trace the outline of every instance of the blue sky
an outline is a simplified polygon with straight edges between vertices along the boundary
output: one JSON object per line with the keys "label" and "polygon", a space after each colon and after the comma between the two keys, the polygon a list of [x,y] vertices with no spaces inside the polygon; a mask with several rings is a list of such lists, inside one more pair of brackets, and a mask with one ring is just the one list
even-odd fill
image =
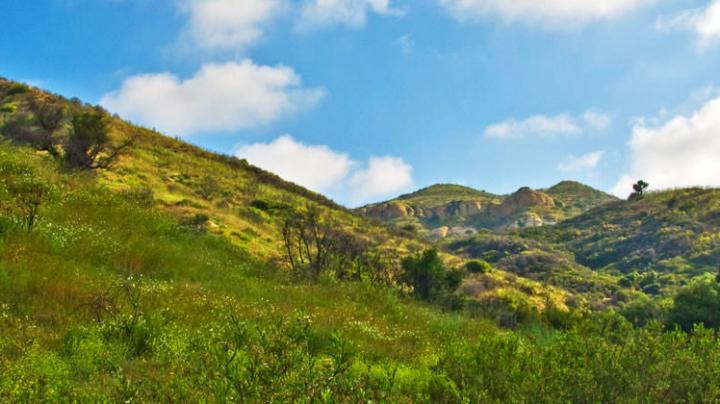
{"label": "blue sky", "polygon": [[547,187],[563,179],[575,179],[621,195],[641,176],[657,188],[697,185],[720,186],[720,26],[720,0],[543,0],[72,0],[8,0],[0,3],[4,31],[0,37],[0,75],[102,105],[130,120],[222,153],[238,155],[351,206],[374,201],[438,182],[454,182],[498,193],[510,193],[521,186]]}

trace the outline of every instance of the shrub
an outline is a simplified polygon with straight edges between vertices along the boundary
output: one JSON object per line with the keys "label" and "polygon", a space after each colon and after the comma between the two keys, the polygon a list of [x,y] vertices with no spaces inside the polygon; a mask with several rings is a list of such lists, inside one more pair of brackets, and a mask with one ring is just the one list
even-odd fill
{"label": "shrub", "polygon": [[686,331],[690,331],[695,324],[701,324],[709,328],[720,328],[720,285],[712,279],[702,279],[691,284],[679,290],[674,299],[674,304],[669,313],[669,325],[674,326],[678,326]]}
{"label": "shrub", "polygon": [[453,293],[459,286],[463,277],[462,272],[456,269],[449,269],[445,267],[436,249],[429,249],[417,256],[405,258],[402,262],[403,275],[402,280],[413,288],[413,295],[420,299],[425,300],[432,301]]}
{"label": "shrub", "polygon": [[468,272],[476,274],[481,273],[481,274],[489,272],[493,267],[487,262],[483,260],[477,260],[470,261],[465,264],[465,268]]}

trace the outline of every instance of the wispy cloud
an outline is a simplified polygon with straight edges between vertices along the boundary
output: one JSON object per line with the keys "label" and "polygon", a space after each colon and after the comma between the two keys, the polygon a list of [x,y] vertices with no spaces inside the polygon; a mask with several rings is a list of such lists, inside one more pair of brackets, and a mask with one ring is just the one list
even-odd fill
{"label": "wispy cloud", "polygon": [[563,29],[569,26],[575,26],[599,20],[605,20],[620,17],[654,1],[655,0],[591,0],[587,1],[575,0],[438,0],[440,5],[446,9],[454,18],[464,21],[489,16],[497,16],[506,21],[512,22],[519,21],[551,28],[558,28]]}
{"label": "wispy cloud", "polygon": [[579,156],[571,155],[566,158],[558,164],[558,170],[565,172],[575,172],[585,170],[590,170],[596,168],[604,156],[604,151],[597,151]]}
{"label": "wispy cloud", "polygon": [[486,137],[502,139],[510,139],[535,136],[578,135],[590,130],[600,131],[605,129],[611,124],[611,118],[605,113],[595,110],[588,110],[579,117],[575,117],[569,114],[550,115],[536,115],[523,119],[519,119],[511,118],[501,122],[491,125],[486,128],[484,133]]}
{"label": "wispy cloud", "polygon": [[670,31],[679,29],[690,30],[695,33],[701,46],[706,46],[717,43],[720,39],[720,0],[713,0],[705,7],[686,10],[671,16],[663,16],[658,18],[656,22],[656,28],[661,31]]}
{"label": "wispy cloud", "polygon": [[344,26],[352,28],[357,28],[365,26],[369,14],[388,15],[399,16],[404,14],[404,11],[392,7],[391,0],[306,0],[301,7],[299,15],[297,19],[296,28],[302,31],[308,31],[335,26]]}
{"label": "wispy cloud", "polygon": [[414,40],[410,34],[406,34],[396,39],[393,44],[399,48],[403,54],[408,55],[412,54],[414,52],[415,44]]}
{"label": "wispy cloud", "polygon": [[285,6],[284,0],[180,0],[180,7],[188,16],[188,22],[180,38],[179,46],[187,48],[197,48],[207,51],[241,51],[262,38],[265,26],[281,12]]}

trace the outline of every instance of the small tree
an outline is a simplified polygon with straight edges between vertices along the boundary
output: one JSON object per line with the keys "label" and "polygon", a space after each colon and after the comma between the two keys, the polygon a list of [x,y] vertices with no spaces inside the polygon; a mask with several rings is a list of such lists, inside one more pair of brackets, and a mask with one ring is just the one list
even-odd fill
{"label": "small tree", "polygon": [[413,287],[413,294],[417,297],[424,300],[435,300],[439,298],[452,293],[459,287],[462,280],[462,272],[455,269],[449,269],[445,267],[436,249],[429,249],[418,256],[405,258],[402,262],[402,267],[404,271],[403,280],[409,285]]}
{"label": "small tree", "polygon": [[68,136],[64,146],[65,152],[65,160],[70,167],[87,170],[107,168],[114,162],[125,147],[129,146],[130,142],[125,142],[118,146],[114,146],[110,139],[106,114],[99,107],[87,112],[81,112],[74,116],[70,124]]}
{"label": "small tree", "polygon": [[31,231],[35,225],[39,216],[41,206],[45,200],[49,192],[48,187],[35,177],[31,171],[23,170],[22,172],[10,173],[0,167],[0,174],[7,175],[1,183],[0,202],[6,202],[0,204],[10,213],[15,215],[20,218],[20,223],[26,230]]}
{"label": "small tree", "polygon": [[46,151],[54,157],[59,157],[60,153],[59,147],[61,142],[58,136],[58,132],[62,129],[65,123],[65,109],[59,103],[33,101],[31,104],[32,113],[20,113],[2,127],[2,133],[10,139],[16,142],[27,144],[40,151]]}
{"label": "small tree", "polygon": [[649,185],[648,183],[640,179],[637,183],[633,184],[633,188],[634,192],[630,195],[629,199],[632,200],[639,200],[643,198],[645,194],[646,189],[650,186]]}
{"label": "small tree", "polygon": [[305,212],[294,214],[285,221],[282,232],[288,263],[293,271],[297,273],[307,271],[313,278],[317,279],[323,270],[328,269],[331,253],[335,247],[336,238],[334,233],[338,227],[333,221],[322,217],[319,209],[314,206],[308,206]]}
{"label": "small tree", "polygon": [[39,103],[35,102],[32,106],[39,128],[36,133],[35,137],[32,141],[33,145],[39,150],[43,150],[55,157],[59,157],[59,147],[60,141],[57,136],[60,129],[64,126],[65,122],[66,110],[62,105],[56,103],[48,102]]}
{"label": "small tree", "polygon": [[368,276],[373,282],[382,279],[386,281],[392,280],[384,272],[388,266],[387,259],[377,246],[350,232],[344,230],[338,222],[322,214],[321,210],[314,206],[308,206],[304,211],[293,214],[285,222],[282,232],[287,262],[294,273],[308,276],[313,279],[318,279],[322,273],[333,273],[338,279],[353,280],[360,280]]}

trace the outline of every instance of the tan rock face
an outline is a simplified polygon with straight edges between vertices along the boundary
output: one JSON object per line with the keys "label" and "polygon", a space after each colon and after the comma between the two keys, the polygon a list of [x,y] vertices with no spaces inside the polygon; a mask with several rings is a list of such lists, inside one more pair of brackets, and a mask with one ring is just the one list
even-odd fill
{"label": "tan rock face", "polygon": [[[437,219],[444,220],[459,216],[467,218],[482,216],[489,218],[495,218],[505,221],[533,208],[556,208],[556,202],[547,194],[524,187],[505,199],[501,204],[484,202],[477,200],[454,201],[438,206],[421,208],[402,201],[392,201],[365,208],[360,212],[364,215],[384,221],[392,220],[405,217],[416,217],[426,219]],[[513,228],[543,226],[543,218],[532,216],[525,216],[505,225]],[[444,237],[448,234],[454,234],[453,229],[442,230],[436,229],[440,234],[444,231],[446,235],[434,234],[436,236]],[[461,231],[467,230],[464,227]]]}
{"label": "tan rock face", "polygon": [[381,220],[390,220],[403,217],[440,218],[442,219],[457,215],[466,216],[472,216],[485,213],[486,208],[481,201],[461,201],[451,202],[441,206],[430,208],[426,208],[414,207],[398,201],[393,201],[365,208],[360,212],[364,215]]}
{"label": "tan rock face", "polygon": [[366,216],[381,220],[390,220],[408,216],[415,216],[412,207],[400,202],[389,202],[362,209],[362,214]]}
{"label": "tan rock face", "polygon": [[550,208],[555,207],[555,202],[552,197],[544,193],[536,191],[526,187],[524,187],[506,199],[497,209],[497,214],[506,217],[524,211],[529,208],[534,207],[545,207]]}

